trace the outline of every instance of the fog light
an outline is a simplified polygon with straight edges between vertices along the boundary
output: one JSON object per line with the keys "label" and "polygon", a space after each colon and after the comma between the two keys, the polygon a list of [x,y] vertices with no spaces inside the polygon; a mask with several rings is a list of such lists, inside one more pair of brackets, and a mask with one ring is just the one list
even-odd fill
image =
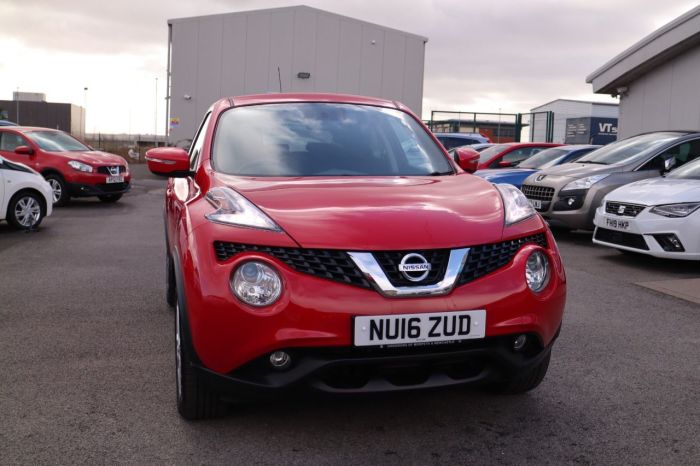
{"label": "fog light", "polygon": [[527,341],[527,336],[523,334],[516,337],[513,342],[513,348],[515,351],[519,351],[523,349],[524,348]]}
{"label": "fog light", "polygon": [[574,198],[568,198],[567,201],[566,200],[568,206],[572,206],[575,203],[576,199]]}
{"label": "fog light", "polygon": [[283,370],[287,368],[291,365],[291,356],[284,351],[276,351],[271,353],[269,359],[270,363],[274,368],[279,370]]}
{"label": "fog light", "polygon": [[545,288],[548,282],[550,273],[549,270],[550,269],[547,257],[541,250],[536,250],[530,254],[527,260],[525,268],[525,276],[528,287],[534,292],[540,292]]}

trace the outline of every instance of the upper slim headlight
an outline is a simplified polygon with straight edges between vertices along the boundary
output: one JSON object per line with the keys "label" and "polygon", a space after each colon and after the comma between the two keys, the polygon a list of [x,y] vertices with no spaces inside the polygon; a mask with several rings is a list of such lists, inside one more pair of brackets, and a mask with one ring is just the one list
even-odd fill
{"label": "upper slim headlight", "polygon": [[510,184],[495,184],[494,186],[498,189],[504,202],[505,216],[505,221],[506,225],[510,225],[519,222],[536,214],[536,212],[522,192],[514,186]]}
{"label": "upper slim headlight", "polygon": [[682,203],[654,206],[649,212],[659,215],[672,218],[677,218],[686,217],[700,208],[700,202],[695,202],[691,203]]}
{"label": "upper slim headlight", "polygon": [[569,183],[563,187],[561,191],[574,190],[584,189],[588,189],[594,184],[600,181],[609,176],[609,174],[602,174],[600,175],[595,175],[579,179]]}
{"label": "upper slim headlight", "polygon": [[213,222],[231,225],[262,229],[278,232],[283,231],[277,224],[258,208],[244,197],[232,189],[225,187],[215,187],[208,191],[205,198],[217,209],[213,212],[205,215],[207,219]]}
{"label": "upper slim headlight", "polygon": [[70,166],[76,170],[84,172],[92,173],[93,171],[93,167],[87,164],[80,162],[76,160],[72,160],[68,162],[69,167]]}

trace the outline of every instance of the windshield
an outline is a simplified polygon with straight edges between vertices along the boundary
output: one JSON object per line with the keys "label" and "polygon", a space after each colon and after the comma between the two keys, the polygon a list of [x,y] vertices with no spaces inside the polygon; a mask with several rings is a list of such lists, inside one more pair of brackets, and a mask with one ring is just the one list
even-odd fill
{"label": "windshield", "polygon": [[444,153],[420,125],[410,115],[398,110],[361,105],[326,103],[283,103],[234,108],[227,111],[220,117],[217,127],[212,155],[212,163],[216,170],[232,175],[285,177],[308,176],[381,176],[446,175],[454,172]]}
{"label": "windshield", "polygon": [[670,172],[666,177],[672,179],[691,179],[700,180],[700,159],[696,160],[686,164],[677,169]]}
{"label": "windshield", "polygon": [[657,148],[680,137],[684,133],[670,132],[657,132],[637,136],[614,142],[601,148],[591,152],[577,161],[579,163],[590,163],[607,165],[618,164],[624,164],[638,158],[640,159]]}
{"label": "windshield", "polygon": [[543,169],[555,165],[560,158],[567,155],[570,151],[565,149],[553,148],[543,150],[526,160],[522,162],[517,166],[518,168],[537,169]]}
{"label": "windshield", "polygon": [[31,132],[24,133],[43,150],[53,152],[84,151],[89,151],[92,150],[71,136],[65,133],[56,131],[31,131]]}
{"label": "windshield", "polygon": [[508,148],[510,146],[505,144],[491,146],[487,148],[480,152],[480,157],[479,162],[486,162],[492,159],[492,158]]}

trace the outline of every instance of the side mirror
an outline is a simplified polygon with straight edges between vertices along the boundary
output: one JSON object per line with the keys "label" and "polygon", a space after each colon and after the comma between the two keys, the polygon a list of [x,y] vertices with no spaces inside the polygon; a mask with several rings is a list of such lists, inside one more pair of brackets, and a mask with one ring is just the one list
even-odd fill
{"label": "side mirror", "polygon": [[664,171],[668,172],[669,171],[674,167],[676,166],[677,162],[675,157],[670,157],[672,158],[665,159],[664,162]]}
{"label": "side mirror", "polygon": [[458,166],[468,173],[473,173],[477,171],[479,162],[480,154],[476,150],[469,148],[465,148],[461,147],[454,150],[454,159]]}
{"label": "side mirror", "polygon": [[14,150],[15,154],[26,155],[33,155],[34,151],[31,147],[27,146],[17,146]]}
{"label": "side mirror", "polygon": [[161,147],[151,149],[147,151],[145,157],[147,161],[148,167],[151,172],[158,175],[163,175],[171,177],[186,177],[190,175],[189,158],[188,153],[183,149],[175,147]]}
{"label": "side mirror", "polygon": [[509,161],[500,161],[498,164],[499,168],[504,168],[511,167],[515,166],[515,164]]}

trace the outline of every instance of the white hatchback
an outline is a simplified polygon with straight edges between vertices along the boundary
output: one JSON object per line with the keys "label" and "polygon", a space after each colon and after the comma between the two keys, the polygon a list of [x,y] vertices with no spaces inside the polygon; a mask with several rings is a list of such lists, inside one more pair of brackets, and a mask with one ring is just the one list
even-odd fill
{"label": "white hatchback", "polygon": [[33,229],[37,228],[45,216],[51,215],[52,209],[52,190],[50,184],[37,172],[22,164],[11,162],[0,156],[0,221],[5,220],[14,227],[22,229]]}
{"label": "white hatchback", "polygon": [[659,257],[700,261],[700,158],[683,166],[663,177],[643,180],[620,187],[606,195],[601,205],[596,212],[594,223],[596,227],[592,242],[626,251],[632,251]]}

